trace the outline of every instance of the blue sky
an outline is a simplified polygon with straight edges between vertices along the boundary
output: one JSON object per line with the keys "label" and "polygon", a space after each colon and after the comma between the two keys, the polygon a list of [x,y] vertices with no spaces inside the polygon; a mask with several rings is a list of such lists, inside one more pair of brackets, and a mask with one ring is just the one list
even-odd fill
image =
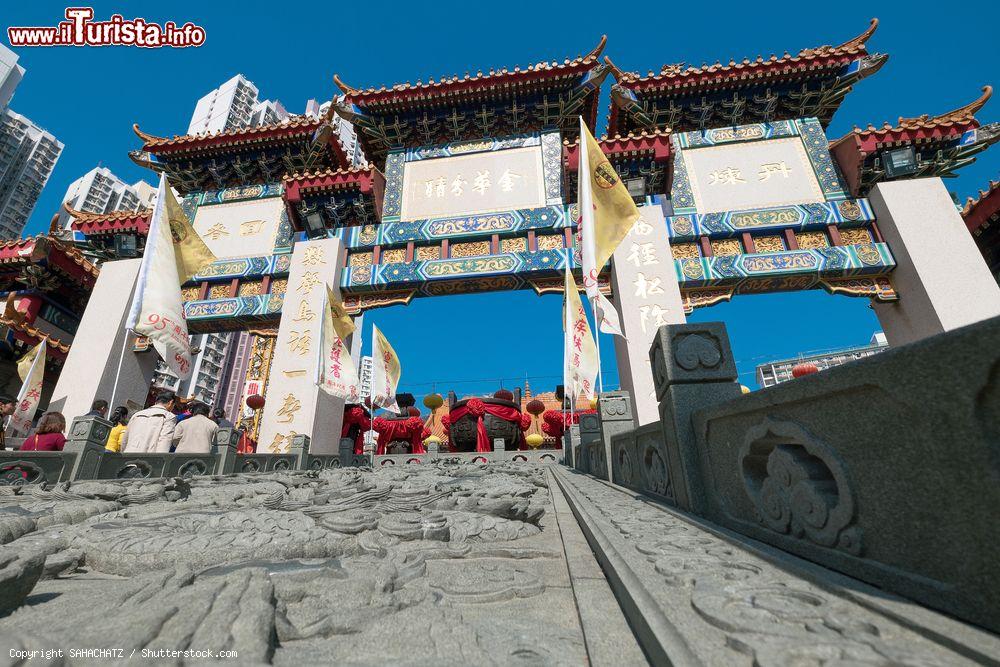
{"label": "blue sky", "polygon": [[[315,3],[299,0],[288,3],[92,2],[98,20],[116,13],[157,22],[195,22],[208,32],[205,46],[181,50],[120,47],[17,49],[27,73],[10,106],[55,134],[67,146],[32,216],[27,233],[44,231],[70,182],[101,162],[125,180],[154,177],[128,160],[127,153],[138,146],[131,123],[156,134],[184,133],[197,99],[239,71],[256,83],[264,98],[280,100],[292,112],[302,112],[307,98],[330,99],[335,71],[349,84],[362,87],[566,58],[590,51],[603,33],[609,34],[606,52],[621,68],[644,71],[680,61],[695,65],[843,42],[864,30],[874,11],[882,22],[868,49],[891,54],[885,67],[850,93],[827,132],[834,139],[858,124],[893,122],[899,117],[944,112],[977,98],[982,84],[1000,85],[995,76],[1000,53],[994,30],[1000,11],[994,3],[963,4],[961,15],[975,19],[944,23],[913,3],[793,3],[780,12],[741,3],[632,3],[617,6],[606,3]],[[411,305],[374,311],[366,319],[366,337],[374,320],[394,345],[403,362],[403,390],[478,393],[530,381],[534,390],[548,390],[561,381],[560,297],[517,292],[415,300]],[[728,326],[743,383],[753,387],[755,364],[808,351],[866,343],[879,325],[867,301],[815,292],[750,296],[695,312],[691,321],[724,321]],[[16,1],[4,3],[3,25],[56,25],[66,4]],[[1000,175],[1000,152],[994,149],[945,185],[963,199]],[[605,388],[618,386],[611,340],[601,336]],[[995,99],[978,115],[982,123],[1000,119],[1000,99]],[[609,101],[606,89],[602,96],[601,132]]]}

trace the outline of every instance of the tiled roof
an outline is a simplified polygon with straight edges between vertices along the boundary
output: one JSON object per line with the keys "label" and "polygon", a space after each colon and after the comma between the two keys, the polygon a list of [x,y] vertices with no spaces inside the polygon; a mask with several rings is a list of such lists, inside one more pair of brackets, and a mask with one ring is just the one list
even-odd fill
{"label": "tiled roof", "polygon": [[310,116],[298,115],[279,123],[217,132],[188,135],[176,135],[171,138],[160,137],[142,131],[137,124],[133,124],[133,130],[144,143],[143,149],[155,153],[164,150],[190,148],[206,145],[235,145],[261,142],[268,139],[283,138],[310,134],[320,127],[326,120]]}
{"label": "tiled roof", "polygon": [[870,145],[891,142],[898,142],[913,133],[921,133],[921,139],[933,139],[939,137],[950,137],[979,126],[974,114],[986,104],[992,94],[992,87],[987,85],[982,88],[982,94],[976,100],[954,110],[934,116],[926,114],[912,118],[899,118],[896,126],[886,122],[879,128],[871,125],[863,129],[856,127],[845,135],[829,144],[832,150],[840,144],[856,138],[858,142],[870,149]]}
{"label": "tiled roof", "polygon": [[[48,334],[24,322],[20,318],[14,317],[10,317],[6,314],[0,314],[0,326],[5,326],[22,334],[22,340],[27,343],[35,346],[40,340]],[[47,343],[48,350],[57,352],[61,357],[69,353],[70,346],[59,339],[49,335]]]}
{"label": "tiled roof", "polygon": [[414,84],[408,82],[400,83],[388,88],[381,86],[377,88],[357,89],[345,84],[338,75],[334,75],[334,81],[351,103],[362,105],[370,98],[380,97],[387,93],[411,97],[416,94],[430,96],[440,93],[454,94],[455,88],[480,88],[484,86],[508,85],[510,79],[567,74],[577,74],[599,63],[599,58],[607,42],[606,34],[594,49],[584,56],[552,62],[543,61],[526,67],[502,68],[498,70],[491,70],[487,73],[477,72],[473,77],[466,73],[461,78],[457,75],[440,77],[437,81],[432,77],[425,83],[419,80]]}
{"label": "tiled roof", "polygon": [[0,243],[0,265],[8,265],[12,264],[25,265],[32,264],[54,250],[82,269],[87,274],[93,278],[97,277],[99,269],[93,264],[74,246],[66,244],[46,234],[42,234],[37,236],[10,240]]}
{"label": "tiled roof", "polygon": [[879,19],[873,18],[868,28],[859,35],[838,46],[826,46],[804,49],[794,56],[787,53],[780,57],[773,55],[766,59],[759,55],[754,59],[745,58],[741,61],[731,60],[726,65],[719,62],[698,67],[688,66],[684,63],[664,65],[659,73],[649,72],[645,77],[637,73],[623,71],[612,65],[612,72],[619,84],[626,88],[667,88],[684,87],[717,79],[753,79],[783,74],[804,69],[816,69],[828,66],[838,66],[867,54],[865,43],[877,29]]}
{"label": "tiled roof", "polygon": [[[669,157],[671,151],[669,140],[671,129],[660,129],[648,131],[631,132],[626,135],[603,136],[597,139],[598,143],[606,155],[610,157],[624,157],[652,153],[658,158],[665,160]],[[568,168],[572,171],[578,168],[579,137],[573,141],[563,140],[563,156]]]}
{"label": "tiled roof", "polygon": [[150,209],[141,208],[136,211],[118,211],[101,214],[79,211],[71,208],[64,204],[63,207],[73,219],[70,225],[72,229],[86,234],[115,233],[126,231],[135,231],[145,234],[148,230],[151,213]]}
{"label": "tiled roof", "polygon": [[1000,181],[991,181],[987,190],[980,190],[977,197],[969,197],[962,210],[962,216],[970,231],[974,231],[983,225],[994,215],[1000,211]]}

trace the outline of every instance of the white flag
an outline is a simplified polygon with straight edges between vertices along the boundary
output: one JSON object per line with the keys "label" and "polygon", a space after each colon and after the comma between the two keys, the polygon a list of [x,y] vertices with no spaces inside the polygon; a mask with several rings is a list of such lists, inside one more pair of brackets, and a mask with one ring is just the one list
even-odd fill
{"label": "white flag", "polygon": [[574,404],[581,394],[592,400],[595,394],[595,381],[598,374],[598,364],[597,349],[576,284],[567,265],[564,274],[564,343],[565,365],[564,374],[566,378],[565,394],[571,398],[571,404]]}
{"label": "white flag", "polygon": [[[580,117],[578,189],[578,204],[580,213],[581,251],[583,280],[587,296],[595,307],[595,317],[601,331],[624,337],[620,325],[620,317],[612,303],[598,289],[598,274],[639,217],[639,212],[620,179]],[[595,196],[594,187],[595,182],[600,191]]]}
{"label": "white flag", "polygon": [[398,412],[399,410],[395,397],[398,384],[401,374],[401,365],[395,352],[382,333],[373,325],[373,355],[371,386],[372,408],[376,406],[383,407]]}
{"label": "white flag", "polygon": [[348,348],[342,336],[343,326],[338,327],[338,323],[335,319],[334,313],[343,313],[343,309],[328,285],[321,329],[317,382],[320,389],[333,396],[341,398],[350,403],[358,403],[360,398],[359,378]]}
{"label": "white flag", "polygon": [[15,410],[10,417],[7,428],[10,436],[27,435],[31,428],[33,418],[38,406],[42,389],[46,359],[47,341],[47,336],[31,351],[24,356],[18,363],[18,373],[23,382],[17,398]]}
{"label": "white flag", "polygon": [[166,205],[167,200],[166,191],[168,187],[165,175],[161,174],[160,182],[132,304],[126,327],[150,339],[154,347],[172,372],[181,379],[187,379],[192,371],[190,341],[182,304],[182,297],[173,241]]}

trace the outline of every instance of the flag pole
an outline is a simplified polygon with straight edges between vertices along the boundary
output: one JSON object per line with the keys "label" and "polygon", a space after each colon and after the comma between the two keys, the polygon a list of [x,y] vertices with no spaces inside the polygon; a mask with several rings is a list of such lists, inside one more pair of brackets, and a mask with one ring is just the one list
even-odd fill
{"label": "flag pole", "polygon": [[134,333],[131,329],[126,329],[117,369],[111,393],[109,404],[109,409],[114,411],[115,405],[115,401],[119,381],[127,346],[129,339]]}
{"label": "flag pole", "polygon": [[598,395],[603,392],[600,344],[600,326],[602,317],[599,313],[597,302],[597,298],[593,297],[591,302],[595,323],[595,344],[597,360],[597,391]]}

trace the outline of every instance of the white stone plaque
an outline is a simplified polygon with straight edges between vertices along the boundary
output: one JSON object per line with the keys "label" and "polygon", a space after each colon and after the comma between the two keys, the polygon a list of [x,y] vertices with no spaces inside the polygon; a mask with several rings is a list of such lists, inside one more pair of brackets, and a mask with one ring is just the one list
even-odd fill
{"label": "white stone plaque", "polygon": [[197,209],[193,225],[211,251],[220,259],[242,257],[271,255],[281,218],[281,213],[284,205],[281,196],[222,204],[203,205]]}
{"label": "white stone plaque", "polygon": [[824,202],[825,198],[800,137],[788,137],[754,142],[684,149],[682,154],[688,173],[697,211],[702,214],[733,210],[754,209],[804,203]]}
{"label": "white stone plaque", "polygon": [[401,220],[410,220],[456,216],[524,208],[545,206],[545,198],[541,146],[534,146],[407,162],[404,167]]}

